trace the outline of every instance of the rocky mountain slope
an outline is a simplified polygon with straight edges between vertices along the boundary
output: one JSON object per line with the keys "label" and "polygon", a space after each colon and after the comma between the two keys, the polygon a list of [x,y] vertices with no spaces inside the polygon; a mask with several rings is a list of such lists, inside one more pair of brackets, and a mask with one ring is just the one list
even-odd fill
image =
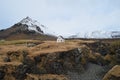
{"label": "rocky mountain slope", "polygon": [[32,18],[27,17],[25,18],[11,27],[7,29],[3,30],[0,30],[0,39],[6,39],[10,40],[21,39],[37,39],[46,40],[49,39],[47,40],[54,39],[55,39],[55,36],[52,31],[51,31],[46,27],[35,20],[30,19]]}

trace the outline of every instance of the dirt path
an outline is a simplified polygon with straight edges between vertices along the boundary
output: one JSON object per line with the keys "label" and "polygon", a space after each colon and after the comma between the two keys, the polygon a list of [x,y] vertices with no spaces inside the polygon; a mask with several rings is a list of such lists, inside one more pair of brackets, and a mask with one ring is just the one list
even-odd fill
{"label": "dirt path", "polygon": [[70,72],[68,72],[69,77],[70,75],[70,80],[102,80],[104,74],[99,74],[102,72],[104,72],[104,68],[102,66],[91,63],[88,63],[88,68],[85,72],[81,74]]}

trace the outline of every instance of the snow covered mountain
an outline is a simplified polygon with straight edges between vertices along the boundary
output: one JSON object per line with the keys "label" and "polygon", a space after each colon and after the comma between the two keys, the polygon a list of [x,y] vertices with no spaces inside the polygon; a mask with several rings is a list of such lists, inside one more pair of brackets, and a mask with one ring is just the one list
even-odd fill
{"label": "snow covered mountain", "polygon": [[28,30],[33,30],[39,33],[44,34],[55,35],[55,31],[54,33],[53,31],[49,29],[45,26],[41,24],[35,20],[34,20],[29,17],[27,17],[25,18],[18,23],[24,24],[28,26]]}
{"label": "snow covered mountain", "polygon": [[34,39],[49,40],[57,38],[56,37],[55,33],[50,30],[46,27],[35,20],[30,19],[32,18],[27,17],[23,19],[19,22],[15,24],[9,28],[2,30],[0,30],[0,39],[10,39],[8,40],[15,39],[13,40],[18,39]]}
{"label": "snow covered mountain", "polygon": [[90,33],[88,33],[90,34],[85,37],[87,38],[111,38],[111,36],[112,32],[106,31],[94,31]]}
{"label": "snow covered mountain", "polygon": [[91,31],[93,32],[82,33],[78,33],[74,35],[68,37],[71,38],[94,38],[98,39],[107,38],[120,38],[120,31]]}

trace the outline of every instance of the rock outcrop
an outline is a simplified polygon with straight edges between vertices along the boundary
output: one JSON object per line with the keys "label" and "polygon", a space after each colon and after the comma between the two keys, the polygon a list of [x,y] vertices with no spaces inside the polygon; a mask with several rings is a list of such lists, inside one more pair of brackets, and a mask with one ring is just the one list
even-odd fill
{"label": "rock outcrop", "polygon": [[103,80],[120,80],[120,65],[118,65],[114,66],[104,77]]}
{"label": "rock outcrop", "polygon": [[[58,52],[51,53],[41,54],[32,56],[27,53],[29,52],[21,51],[10,51],[6,53],[7,58],[5,58],[5,64],[1,65],[0,66],[0,79],[8,80],[12,79],[13,80],[23,80],[27,78],[28,79],[30,79],[30,76],[26,74],[33,74],[38,75],[47,74],[51,74],[56,75],[56,74],[60,75],[65,74],[69,71],[73,71],[71,70],[78,71],[75,69],[77,66],[78,70],[79,68],[83,68],[83,64],[82,66],[81,61],[82,53],[80,49],[76,48],[71,50]],[[64,79],[60,78],[62,79],[57,79],[60,80],[67,80],[67,78]],[[13,64],[17,63],[21,63],[20,64],[12,65],[13,62]],[[55,78],[55,76],[52,77]],[[44,80],[46,79],[41,79]]]}

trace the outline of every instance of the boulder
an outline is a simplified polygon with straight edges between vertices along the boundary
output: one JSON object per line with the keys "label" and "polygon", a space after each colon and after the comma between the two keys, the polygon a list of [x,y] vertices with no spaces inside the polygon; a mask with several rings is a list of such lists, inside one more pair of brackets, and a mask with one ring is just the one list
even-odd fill
{"label": "boulder", "polygon": [[11,62],[11,61],[9,57],[5,57],[4,60],[4,62]]}
{"label": "boulder", "polygon": [[110,71],[109,69],[108,74],[107,72],[103,79],[104,80],[120,80],[120,65],[118,65],[114,66]]}

